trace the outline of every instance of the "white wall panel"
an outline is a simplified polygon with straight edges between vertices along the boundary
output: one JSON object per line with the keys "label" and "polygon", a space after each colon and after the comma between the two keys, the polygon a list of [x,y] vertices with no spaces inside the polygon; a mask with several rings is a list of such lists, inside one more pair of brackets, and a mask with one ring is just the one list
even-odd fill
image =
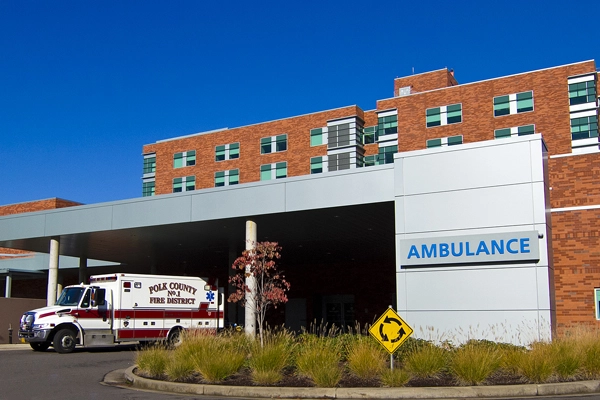
{"label": "white wall panel", "polygon": [[51,236],[63,234],[69,234],[86,232],[90,232],[96,230],[110,230],[112,227],[112,214],[113,208],[110,206],[101,206],[97,207],[88,207],[84,208],[74,207],[62,208],[53,213],[49,213],[46,218],[47,226],[45,232],[46,236]]}
{"label": "white wall panel", "polygon": [[356,173],[356,169],[351,173],[343,171],[335,173],[325,173],[318,177],[312,175],[310,179],[304,178],[289,180],[286,184],[286,211],[294,211],[344,206],[359,204],[374,203],[394,200],[394,167],[390,165],[382,168],[374,167],[365,168]]}
{"label": "white wall panel", "polygon": [[538,340],[550,338],[551,327],[549,310],[516,310],[512,311],[488,311],[484,312],[472,311],[446,311],[428,312],[410,311],[399,314],[414,330],[413,337],[431,340],[451,340],[455,343],[460,343],[472,338],[478,338],[497,341],[503,341],[516,344],[528,344]]}
{"label": "white wall panel", "polygon": [[41,214],[34,214],[30,215],[13,215],[1,218],[0,219],[0,240],[10,240],[16,238],[31,238],[40,237],[45,235],[44,231],[46,226],[45,215]]}
{"label": "white wall panel", "polygon": [[496,142],[494,146],[488,143],[459,146],[435,149],[435,151],[407,153],[405,157],[402,171],[404,182],[404,194],[408,195],[466,189],[477,187],[498,186],[519,183],[527,183],[531,181],[531,172],[530,149],[528,142],[519,141],[511,145]]}
{"label": "white wall panel", "polygon": [[532,188],[530,184],[519,184],[514,185],[479,188],[469,190],[445,191],[421,195],[405,196],[404,201],[406,233],[478,228],[483,227],[497,227],[511,225],[531,224],[533,219]]}
{"label": "white wall panel", "polygon": [[124,202],[113,205],[113,218],[112,223],[113,229],[118,229],[129,228],[139,226],[147,226],[178,223],[183,222],[189,222],[191,215],[191,195],[187,194],[159,196],[155,199]]}
{"label": "white wall panel", "polygon": [[413,311],[420,310],[466,310],[504,310],[537,309],[538,305],[538,297],[536,291],[531,289],[537,287],[536,267],[522,268],[498,268],[450,270],[429,272],[426,267],[412,269],[406,273],[408,309]]}
{"label": "white wall panel", "polygon": [[216,219],[238,217],[283,212],[285,211],[285,183],[281,182],[266,184],[230,186],[225,189],[221,190],[221,188],[209,191],[203,191],[196,193],[192,196],[192,201],[191,205],[192,209],[191,216],[192,221],[212,220]]}

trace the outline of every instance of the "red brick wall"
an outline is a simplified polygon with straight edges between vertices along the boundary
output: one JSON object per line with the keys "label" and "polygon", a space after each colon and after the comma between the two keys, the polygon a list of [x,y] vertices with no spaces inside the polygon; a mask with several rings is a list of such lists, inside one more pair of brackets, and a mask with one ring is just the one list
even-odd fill
{"label": "red brick wall", "polygon": [[411,93],[416,93],[454,86],[458,84],[452,72],[445,69],[404,77],[394,79],[394,92],[397,96],[400,88],[411,86]]}
{"label": "red brick wall", "polygon": [[[240,183],[260,181],[260,165],[287,161],[288,176],[297,176],[310,174],[310,158],[327,154],[327,145],[310,147],[310,129],[327,126],[327,120],[353,116],[363,119],[363,111],[355,106],[338,109],[232,129],[144,146],[143,153],[156,153],[156,163],[155,194],[172,193],[172,178],[188,176],[196,176],[196,189],[214,187],[214,172],[235,169],[240,169]],[[260,138],[288,134],[287,151],[260,155]],[[240,155],[238,159],[215,162],[215,146],[240,142]],[[196,149],[196,166],[173,169],[173,155],[178,152],[190,151]]]}
{"label": "red brick wall", "polygon": [[[571,153],[570,123],[567,78],[574,75],[595,71],[595,66],[592,61],[576,64],[453,87],[379,101],[376,105],[378,109],[398,108],[399,151],[408,151],[426,148],[426,140],[458,135],[463,135],[464,143],[495,139],[493,130],[531,124],[535,124],[537,133],[542,133],[551,154],[560,154]],[[518,114],[494,117],[493,110],[493,97],[533,90],[534,102],[534,111]],[[461,102],[463,112],[462,123],[426,128],[426,109],[432,108]]]}
{"label": "red brick wall", "polygon": [[[587,210],[553,212],[552,217],[552,233],[555,273],[555,284],[558,326],[562,327],[577,323],[598,324],[594,312],[594,288],[600,288],[600,230],[598,222],[600,218],[600,209],[589,209]],[[591,167],[600,163],[600,153],[555,158],[551,158],[549,162],[551,190],[551,208],[587,206],[600,206],[600,171]]]}
{"label": "red brick wall", "polygon": [[598,222],[600,218],[600,209],[563,212],[556,212],[552,214],[553,229],[552,234],[555,271],[555,287],[557,322],[559,328],[575,324],[586,323],[598,324],[594,314],[594,288],[600,288],[600,234]]}
{"label": "red brick wall", "polygon": [[19,203],[10,205],[0,206],[0,216],[1,216],[45,210],[61,208],[82,205],[82,203],[56,198],[51,198],[49,199]]}

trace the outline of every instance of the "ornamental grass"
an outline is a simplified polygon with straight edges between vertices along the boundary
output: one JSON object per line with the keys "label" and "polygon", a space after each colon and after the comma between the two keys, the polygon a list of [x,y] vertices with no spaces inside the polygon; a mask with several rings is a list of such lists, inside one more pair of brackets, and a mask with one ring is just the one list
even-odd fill
{"label": "ornamental grass", "polygon": [[270,331],[265,331],[264,336],[264,346],[261,345],[259,340],[255,340],[250,347],[250,357],[248,363],[250,369],[253,382],[259,385],[272,385],[280,381],[283,377],[282,370],[290,364],[295,346],[294,335],[284,329],[276,332]]}
{"label": "ornamental grass", "polygon": [[340,342],[327,337],[319,337],[307,335],[299,346],[298,354],[296,356],[296,366],[299,373],[311,379],[317,387],[335,387],[339,382],[342,376],[342,369],[340,365],[341,357],[341,349]]}
{"label": "ornamental grass", "polygon": [[491,346],[487,343],[471,340],[455,350],[452,356],[449,369],[452,375],[463,385],[480,385],[493,373],[500,368],[501,354],[497,346]]}
{"label": "ornamental grass", "polygon": [[405,363],[406,370],[413,375],[420,378],[432,378],[437,376],[446,370],[448,366],[449,356],[448,351],[432,344],[420,348],[406,356]]}
{"label": "ornamental grass", "polygon": [[217,383],[234,374],[241,368],[246,360],[248,352],[248,341],[244,335],[235,333],[227,333],[219,335],[206,335],[198,334],[193,337],[193,351],[189,354],[194,362],[194,370],[200,374],[204,381],[211,383]]}
{"label": "ornamental grass", "polygon": [[348,343],[346,352],[347,356],[347,366],[350,373],[362,379],[372,379],[380,377],[386,368],[386,357],[380,345],[371,338],[366,336],[354,335],[358,339]]}
{"label": "ornamental grass", "polygon": [[164,375],[166,367],[169,363],[171,355],[164,345],[154,345],[145,347],[137,351],[135,359],[135,362],[141,372],[150,376],[157,377]]}

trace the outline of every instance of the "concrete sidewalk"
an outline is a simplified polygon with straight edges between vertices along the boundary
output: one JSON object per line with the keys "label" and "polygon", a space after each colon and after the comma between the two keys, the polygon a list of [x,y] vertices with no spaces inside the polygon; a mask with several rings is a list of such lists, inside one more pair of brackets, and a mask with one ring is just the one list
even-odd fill
{"label": "concrete sidewalk", "polygon": [[20,350],[26,350],[31,349],[30,345],[28,344],[17,343],[15,344],[0,344],[0,351]]}
{"label": "concrete sidewalk", "polygon": [[410,388],[406,387],[398,388],[337,388],[271,387],[235,386],[192,384],[178,383],[153,380],[140,377],[132,373],[136,366],[127,369],[114,371],[105,377],[104,384],[116,384],[126,382],[135,388],[175,393],[218,396],[270,398],[312,398],[363,399],[367,398],[380,399],[404,398],[419,399],[474,398],[497,398],[584,394],[596,393],[600,392],[600,380],[563,383],[512,385],[498,386],[448,387]]}

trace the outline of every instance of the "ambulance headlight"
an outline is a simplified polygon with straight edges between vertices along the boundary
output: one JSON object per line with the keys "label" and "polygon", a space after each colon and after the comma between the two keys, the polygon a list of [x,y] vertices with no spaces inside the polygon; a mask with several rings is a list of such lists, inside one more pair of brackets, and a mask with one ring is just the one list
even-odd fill
{"label": "ambulance headlight", "polygon": [[55,327],[55,324],[53,323],[45,323],[41,324],[35,324],[33,325],[33,329],[49,329]]}

